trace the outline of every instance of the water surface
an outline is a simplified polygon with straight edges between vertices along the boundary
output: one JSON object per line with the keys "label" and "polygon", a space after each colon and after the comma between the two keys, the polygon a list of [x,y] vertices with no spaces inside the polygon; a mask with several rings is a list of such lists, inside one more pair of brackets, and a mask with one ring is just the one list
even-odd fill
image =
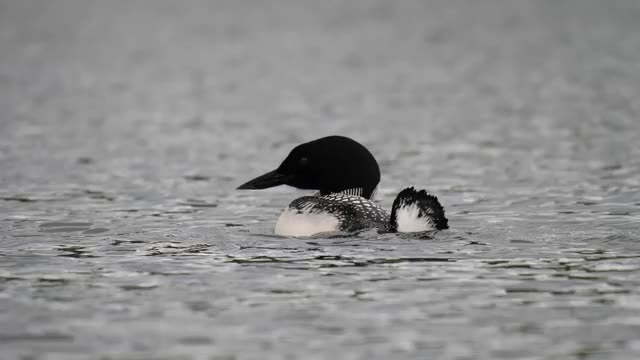
{"label": "water surface", "polygon": [[[179,2],[0,1],[0,358],[45,359],[374,359],[634,359],[640,357],[640,21],[640,7],[636,1],[377,1]],[[379,160],[383,175],[378,199],[387,209],[402,187],[414,185],[436,194],[445,207],[451,229],[425,240],[367,231],[348,237],[294,239],[271,235],[279,212],[300,192],[283,188],[255,192],[234,190],[236,186],[277,166],[293,145],[329,134],[349,135],[366,145]]]}

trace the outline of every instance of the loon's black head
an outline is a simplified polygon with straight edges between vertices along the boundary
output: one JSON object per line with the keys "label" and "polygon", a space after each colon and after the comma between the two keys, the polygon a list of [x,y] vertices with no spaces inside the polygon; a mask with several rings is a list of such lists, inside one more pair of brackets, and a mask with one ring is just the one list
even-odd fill
{"label": "loon's black head", "polygon": [[238,187],[238,189],[263,189],[285,184],[302,189],[308,189],[319,190],[322,195],[353,189],[361,189],[361,196],[370,199],[373,195],[380,179],[379,167],[374,157],[364,146],[349,138],[341,136],[328,136],[296,146],[277,169],[254,179]]}

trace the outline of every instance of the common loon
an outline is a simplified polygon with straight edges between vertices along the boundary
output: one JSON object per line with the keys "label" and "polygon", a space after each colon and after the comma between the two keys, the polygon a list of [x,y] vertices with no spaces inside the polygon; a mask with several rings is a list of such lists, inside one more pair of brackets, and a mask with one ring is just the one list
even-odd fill
{"label": "common loon", "polygon": [[315,195],[296,198],[281,214],[275,227],[275,234],[289,236],[310,236],[318,233],[340,231],[349,232],[367,228],[377,228],[383,232],[401,232],[405,233],[420,232],[448,229],[448,221],[444,214],[444,210],[436,197],[423,190],[417,191],[412,187],[406,188],[399,193],[394,201],[390,215],[373,201],[380,179],[380,170],[377,162],[369,150],[359,143],[349,138],[341,136],[329,136],[295,146],[278,168],[243,184],[237,189],[263,189],[285,184],[301,189],[319,190]]}

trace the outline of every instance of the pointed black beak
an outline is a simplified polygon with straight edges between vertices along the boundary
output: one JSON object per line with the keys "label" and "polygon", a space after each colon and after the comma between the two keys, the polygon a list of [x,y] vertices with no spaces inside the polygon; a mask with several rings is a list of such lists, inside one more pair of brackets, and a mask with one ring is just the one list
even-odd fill
{"label": "pointed black beak", "polygon": [[262,189],[274,187],[280,185],[286,184],[290,180],[291,176],[282,174],[277,172],[277,170],[274,170],[249,181],[239,186],[237,189]]}

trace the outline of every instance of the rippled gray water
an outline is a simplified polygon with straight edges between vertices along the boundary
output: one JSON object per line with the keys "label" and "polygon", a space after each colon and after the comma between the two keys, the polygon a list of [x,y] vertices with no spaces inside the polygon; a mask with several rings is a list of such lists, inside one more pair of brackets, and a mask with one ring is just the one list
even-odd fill
{"label": "rippled gray water", "polygon": [[[101,2],[79,1],[1,1],[0,15],[0,359],[34,359],[371,359],[637,359],[640,355],[640,3],[634,0],[594,1],[331,1]],[[234,191],[235,186],[276,166],[295,144],[329,134],[349,135],[367,145],[382,164],[381,204],[388,208],[399,189],[413,184],[437,194],[446,209],[451,229],[429,240],[366,232],[347,237],[296,239],[271,235],[280,210],[301,192],[286,188],[252,192]]]}

